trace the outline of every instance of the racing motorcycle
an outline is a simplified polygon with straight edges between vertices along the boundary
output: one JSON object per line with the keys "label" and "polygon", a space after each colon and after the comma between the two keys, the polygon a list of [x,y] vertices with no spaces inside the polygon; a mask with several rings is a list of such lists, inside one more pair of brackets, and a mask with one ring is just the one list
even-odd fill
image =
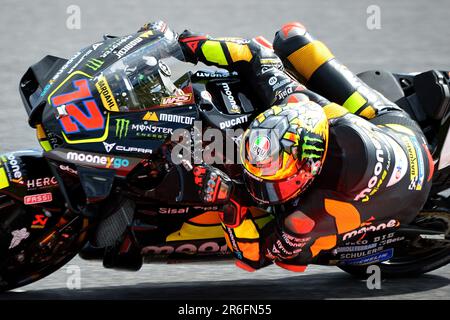
{"label": "racing motorcycle", "polygon": [[[20,80],[20,94],[29,118],[29,125],[35,129],[42,150],[25,150],[3,154],[0,158],[0,291],[10,290],[41,279],[57,270],[81,252],[82,259],[101,259],[105,268],[139,271],[143,263],[162,262],[214,261],[233,258],[225,240],[219,216],[220,207],[215,205],[200,205],[190,202],[196,191],[187,187],[189,164],[177,165],[171,161],[172,136],[178,128],[193,133],[195,121],[200,121],[204,128],[244,129],[256,115],[257,100],[236,73],[209,67],[195,67],[185,61],[180,46],[169,39],[175,35],[157,35],[144,31],[122,37],[104,36],[103,40],[78,51],[70,60],[48,55],[28,69]],[[336,246],[320,252],[314,259],[313,264],[337,266],[356,276],[364,276],[367,265],[378,264],[384,276],[396,277],[418,275],[441,267],[450,262],[450,210],[449,195],[444,192],[450,188],[450,137],[448,133],[450,122],[449,76],[447,72],[433,70],[415,74],[399,74],[383,71],[366,71],[358,76],[403,108],[419,123],[429,142],[435,164],[432,190],[423,209],[410,224],[374,220],[340,237]],[[260,228],[273,220],[272,208],[254,205],[249,212]],[[241,170],[237,164],[222,168],[232,177],[239,177]]]}

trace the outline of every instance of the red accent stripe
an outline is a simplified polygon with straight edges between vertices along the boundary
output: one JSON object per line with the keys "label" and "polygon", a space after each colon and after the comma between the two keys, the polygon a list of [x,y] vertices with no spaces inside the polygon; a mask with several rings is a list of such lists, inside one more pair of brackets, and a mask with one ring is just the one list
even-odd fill
{"label": "red accent stripe", "polygon": [[427,180],[428,182],[432,179],[434,172],[434,161],[430,152],[428,148],[424,143],[423,146],[427,155],[429,164],[429,175]]}
{"label": "red accent stripe", "polygon": [[284,25],[283,24],[282,30],[284,34],[285,37],[287,37],[289,33],[293,28],[297,28],[301,30],[303,34],[306,33],[306,29],[301,23],[297,22],[291,22]]}
{"label": "red accent stripe", "polygon": [[216,185],[213,196],[213,201],[216,201],[218,194],[218,193],[220,186],[221,182],[221,178],[219,177],[218,176],[216,183]]}
{"label": "red accent stripe", "polygon": [[127,237],[123,243],[120,250],[120,253],[124,253],[128,252],[130,248],[132,243],[129,237]]}
{"label": "red accent stripe", "polygon": [[275,264],[279,266],[280,267],[293,272],[303,272],[306,270],[307,266],[292,265],[283,263],[279,261],[275,261]]}
{"label": "red accent stripe", "polygon": [[246,271],[250,272],[254,272],[257,270],[253,268],[243,262],[239,260],[238,259],[235,263],[236,266]]}
{"label": "red accent stripe", "polygon": [[293,95],[291,95],[290,97],[289,95],[288,102],[289,103],[294,103],[299,102],[298,98]]}
{"label": "red accent stripe", "polygon": [[188,42],[192,41],[201,40],[207,39],[207,37],[205,36],[198,36],[194,37],[190,37],[182,39],[179,40],[183,42]]}
{"label": "red accent stripe", "polygon": [[271,43],[266,39],[262,36],[259,36],[255,38],[255,41],[265,47],[269,49],[273,50],[273,47]]}

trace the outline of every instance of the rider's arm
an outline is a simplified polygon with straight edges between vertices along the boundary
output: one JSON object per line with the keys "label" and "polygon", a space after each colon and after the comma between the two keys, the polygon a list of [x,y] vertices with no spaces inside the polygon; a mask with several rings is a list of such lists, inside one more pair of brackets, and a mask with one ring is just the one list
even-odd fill
{"label": "rider's arm", "polygon": [[[317,103],[322,106],[331,105],[330,101],[316,93],[311,91],[284,72],[284,67],[280,59],[274,52],[270,44],[261,37],[250,40],[238,38],[213,38],[205,34],[195,34],[185,30],[178,38],[181,47],[185,55],[186,60],[195,64],[201,62],[207,65],[212,65],[232,71],[237,71],[242,79],[250,85],[263,104],[260,109],[264,110],[273,105],[289,102],[297,102],[302,99],[308,99]],[[157,21],[145,25],[138,31],[152,30],[164,33],[170,31],[165,22]]]}
{"label": "rider's arm", "polygon": [[[264,108],[280,103],[287,97],[295,92],[300,93],[322,106],[328,105],[330,102],[326,99],[308,89],[286,74],[280,59],[274,53],[269,44],[260,38],[256,38],[249,40],[237,38],[213,38],[204,34],[194,34],[188,31],[184,31],[179,37],[179,42],[183,49],[186,59],[193,63],[201,62],[208,65],[212,65],[232,71],[237,71],[242,78],[251,86],[255,93],[259,95],[264,105]],[[297,102],[295,100],[287,102]]]}

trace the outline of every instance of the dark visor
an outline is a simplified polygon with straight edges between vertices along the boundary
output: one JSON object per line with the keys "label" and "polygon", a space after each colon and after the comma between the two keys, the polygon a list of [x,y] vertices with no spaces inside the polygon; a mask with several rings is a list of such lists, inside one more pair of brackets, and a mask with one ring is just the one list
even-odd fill
{"label": "dark visor", "polygon": [[259,179],[246,172],[244,174],[248,190],[256,200],[266,204],[279,204],[291,199],[302,192],[311,180],[311,177],[301,173],[287,179],[272,181]]}

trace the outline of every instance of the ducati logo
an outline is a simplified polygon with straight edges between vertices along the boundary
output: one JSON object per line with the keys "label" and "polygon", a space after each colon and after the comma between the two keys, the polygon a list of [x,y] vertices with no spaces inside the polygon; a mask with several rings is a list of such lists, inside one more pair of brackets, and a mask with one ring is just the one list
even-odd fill
{"label": "ducati logo", "polygon": [[108,153],[112,151],[111,150],[115,147],[116,143],[108,144],[110,143],[103,142],[105,148]]}

